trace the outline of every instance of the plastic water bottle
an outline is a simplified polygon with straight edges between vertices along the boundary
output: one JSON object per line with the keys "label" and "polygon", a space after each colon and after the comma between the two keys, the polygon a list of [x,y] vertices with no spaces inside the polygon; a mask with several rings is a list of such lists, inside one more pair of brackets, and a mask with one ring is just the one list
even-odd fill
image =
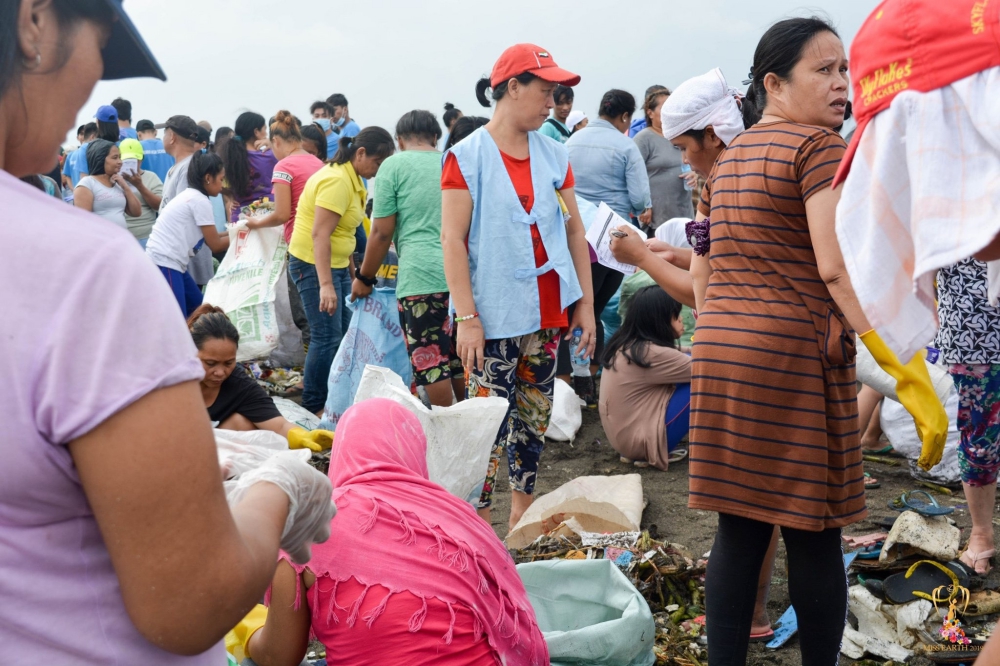
{"label": "plastic water bottle", "polygon": [[578,327],[572,331],[572,336],[570,342],[570,350],[572,361],[572,375],[582,377],[590,377],[590,361],[577,351],[582,339],[582,328]]}
{"label": "plastic water bottle", "polygon": [[[686,163],[682,163],[681,170],[682,176],[686,174],[691,172],[692,170],[690,165]],[[692,191],[693,189],[688,183],[687,179],[683,179],[685,191]]]}

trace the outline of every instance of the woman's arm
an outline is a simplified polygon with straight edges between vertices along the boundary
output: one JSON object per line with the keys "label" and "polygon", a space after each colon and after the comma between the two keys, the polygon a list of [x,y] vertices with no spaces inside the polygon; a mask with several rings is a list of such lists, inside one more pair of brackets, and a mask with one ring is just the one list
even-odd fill
{"label": "woman's arm", "polygon": [[74,190],[74,206],[81,209],[91,212],[93,212],[93,193],[89,188],[79,185]]}
{"label": "woman's arm", "polygon": [[611,237],[611,249],[614,256],[620,262],[635,266],[644,271],[662,288],[677,301],[690,307],[696,307],[691,273],[675,266],[657,256],[647,247],[643,238],[631,225],[621,225],[618,230],[628,235],[624,238]]}
{"label": "woman's arm", "polygon": [[286,182],[273,182],[273,193],[275,205],[275,210],[263,217],[255,218],[250,219],[247,224],[247,229],[256,229],[281,226],[285,224],[291,217],[291,201],[292,197],[290,185]]}
{"label": "woman's arm", "polygon": [[274,484],[260,482],[251,488],[243,501],[230,510],[223,490],[215,442],[197,381],[153,391],[107,420],[68,446],[117,574],[125,607],[136,628],[154,645],[176,654],[196,655],[212,647],[257,603],[272,578],[289,506],[288,496]]}
{"label": "woman's arm", "polygon": [[[138,190],[139,194],[151,210],[158,211],[162,202],[162,196],[147,187],[142,178],[142,172],[124,177],[128,182]],[[162,193],[162,184],[159,191]]]}
{"label": "woman's arm", "polygon": [[[389,251],[396,228],[396,214],[393,215],[372,220],[371,234],[368,239],[363,262],[359,272],[367,278],[375,278]],[[352,300],[368,296],[373,288],[354,278],[352,285]]]}
{"label": "woman's arm", "polygon": [[819,273],[833,298],[854,330],[860,334],[872,329],[859,303],[844,262],[836,232],[835,224],[836,220],[835,211],[841,194],[839,186],[836,190],[828,188],[813,195],[805,203],[808,226]]}
{"label": "woman's arm", "polygon": [[280,416],[260,422],[255,422],[254,425],[257,429],[271,431],[287,439],[289,431],[297,427],[299,427]]}
{"label": "woman's arm", "polygon": [[[247,647],[247,656],[259,666],[298,666],[305,656],[308,647],[311,616],[305,594],[300,594],[304,583],[291,565],[286,560],[279,561],[272,582],[270,604],[266,621],[263,627],[252,635]],[[299,599],[299,609],[294,608],[297,595]]]}
{"label": "woman's arm", "polygon": [[643,223],[648,224],[651,220],[652,216],[649,181],[645,163],[637,146],[633,143],[626,152],[625,157],[626,161],[625,168],[626,185],[633,212],[637,214]]}
{"label": "woman's arm", "polygon": [[214,220],[212,225],[199,226],[205,240],[205,244],[210,248],[213,253],[223,252],[229,249],[230,241],[228,233],[220,233],[214,225]]}
{"label": "woman's arm", "polygon": [[112,185],[117,185],[124,193],[126,200],[125,213],[132,217],[137,217],[142,214],[141,206],[141,202],[120,173],[111,177]]}
{"label": "woman's arm", "polygon": [[[468,316],[477,312],[472,290],[469,260],[466,242],[471,225],[473,201],[468,189],[444,189],[442,193],[442,244],[445,274],[452,304],[458,317]],[[478,318],[457,322],[457,352],[467,371],[482,370],[485,339],[482,324]]]}
{"label": "woman's arm", "polygon": [[331,238],[341,219],[341,215],[317,205],[315,209],[314,225],[312,231],[313,250],[315,265],[320,287],[320,311],[331,315],[335,314],[338,307],[337,295],[333,282],[331,263]]}
{"label": "woman's arm", "polygon": [[582,298],[577,303],[565,340],[571,339],[573,330],[578,327],[583,331],[580,346],[576,351],[592,359],[596,348],[596,322],[594,316],[594,299],[589,248],[589,243],[586,238],[586,231],[582,223],[578,207],[574,188],[559,190],[570,216],[567,226],[567,238],[570,252],[583,294]]}

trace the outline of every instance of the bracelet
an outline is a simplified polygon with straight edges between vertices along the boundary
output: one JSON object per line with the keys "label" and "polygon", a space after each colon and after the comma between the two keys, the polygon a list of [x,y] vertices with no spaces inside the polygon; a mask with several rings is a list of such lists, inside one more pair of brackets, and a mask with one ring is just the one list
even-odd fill
{"label": "bracelet", "polygon": [[476,312],[470,315],[460,317],[456,316],[455,319],[456,322],[462,322],[474,319],[480,316],[478,312]]}
{"label": "bracelet", "polygon": [[378,277],[372,278],[365,277],[358,269],[355,273],[355,277],[361,282],[368,287],[375,287],[378,281]]}

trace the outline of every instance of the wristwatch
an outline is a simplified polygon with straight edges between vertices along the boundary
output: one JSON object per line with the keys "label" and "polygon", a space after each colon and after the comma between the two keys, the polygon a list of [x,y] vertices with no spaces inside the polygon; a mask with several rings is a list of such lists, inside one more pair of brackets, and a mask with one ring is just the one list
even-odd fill
{"label": "wristwatch", "polygon": [[365,277],[359,270],[355,272],[355,277],[365,285],[369,287],[373,287],[377,285],[378,277],[372,278]]}

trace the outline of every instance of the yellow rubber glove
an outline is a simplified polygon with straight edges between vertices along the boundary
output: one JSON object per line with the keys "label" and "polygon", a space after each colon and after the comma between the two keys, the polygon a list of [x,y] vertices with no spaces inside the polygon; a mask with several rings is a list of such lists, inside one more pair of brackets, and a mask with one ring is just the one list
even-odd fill
{"label": "yellow rubber glove", "polygon": [[334,432],[320,429],[309,431],[299,427],[289,431],[287,438],[290,449],[299,449],[306,448],[317,453],[331,448],[334,437]]}
{"label": "yellow rubber glove", "polygon": [[226,635],[225,640],[226,649],[238,663],[249,657],[248,645],[253,634],[264,626],[267,616],[267,608],[259,603],[250,613]]}
{"label": "yellow rubber glove", "polygon": [[874,329],[859,336],[880,367],[897,381],[897,397],[914,419],[923,446],[917,464],[926,471],[938,464],[941,460],[948,432],[949,422],[946,412],[932,385],[923,354],[919,353],[907,364],[903,365],[895,354],[884,342]]}

